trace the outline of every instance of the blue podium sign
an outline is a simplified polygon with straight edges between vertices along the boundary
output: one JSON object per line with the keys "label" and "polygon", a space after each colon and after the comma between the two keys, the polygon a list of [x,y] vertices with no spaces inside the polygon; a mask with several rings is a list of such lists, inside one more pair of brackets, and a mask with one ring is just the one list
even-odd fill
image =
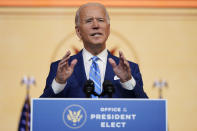
{"label": "blue podium sign", "polygon": [[79,131],[87,131],[91,130],[98,131],[159,131],[167,131],[166,105],[166,100],[161,100],[139,99],[62,99],[52,98],[48,99],[44,98],[38,98],[36,99],[32,99],[31,125],[31,131],[74,131],[72,130]]}

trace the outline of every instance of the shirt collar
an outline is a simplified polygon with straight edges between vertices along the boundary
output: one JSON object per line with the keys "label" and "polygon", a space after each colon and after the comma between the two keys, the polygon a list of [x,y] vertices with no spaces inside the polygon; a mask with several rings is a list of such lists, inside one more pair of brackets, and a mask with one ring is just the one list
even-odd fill
{"label": "shirt collar", "polygon": [[[108,55],[107,49],[104,49],[102,52],[97,55],[97,56],[99,59],[100,60],[105,63],[106,63],[107,59],[107,55]],[[84,60],[87,61],[91,61],[91,58],[95,55],[93,55],[84,48],[83,47],[83,52],[82,52]]]}

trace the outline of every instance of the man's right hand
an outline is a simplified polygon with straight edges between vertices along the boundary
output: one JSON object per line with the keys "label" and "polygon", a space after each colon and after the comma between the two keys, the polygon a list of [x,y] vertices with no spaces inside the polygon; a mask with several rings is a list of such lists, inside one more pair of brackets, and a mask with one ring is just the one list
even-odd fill
{"label": "man's right hand", "polygon": [[71,75],[73,72],[75,66],[77,62],[77,59],[72,60],[70,66],[68,62],[68,61],[70,57],[71,52],[69,51],[67,51],[66,54],[59,63],[58,66],[56,75],[55,79],[57,83],[61,84],[65,84],[67,80]]}

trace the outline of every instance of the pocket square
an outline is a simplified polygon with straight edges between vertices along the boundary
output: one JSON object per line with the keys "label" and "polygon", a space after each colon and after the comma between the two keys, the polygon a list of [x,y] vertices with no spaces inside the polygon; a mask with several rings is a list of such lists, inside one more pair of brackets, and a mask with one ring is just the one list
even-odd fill
{"label": "pocket square", "polygon": [[119,80],[120,79],[116,74],[114,77],[114,80]]}

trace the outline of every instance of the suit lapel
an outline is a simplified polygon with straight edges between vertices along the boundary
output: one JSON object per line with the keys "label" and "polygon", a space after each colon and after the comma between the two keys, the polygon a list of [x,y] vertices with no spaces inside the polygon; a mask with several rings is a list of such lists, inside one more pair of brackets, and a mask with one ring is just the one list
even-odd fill
{"label": "suit lapel", "polygon": [[108,80],[112,82],[114,81],[114,78],[115,74],[111,65],[108,60],[110,58],[112,58],[112,56],[109,52],[108,50],[107,66],[106,64],[106,67],[105,76],[104,80]]}
{"label": "suit lapel", "polygon": [[80,87],[82,86],[82,88],[85,82],[86,80],[87,82],[87,78],[85,72],[84,64],[82,55],[82,51],[80,51],[76,56],[76,58],[78,61],[76,65],[75,66],[74,72],[77,80],[77,84],[78,82]]}

